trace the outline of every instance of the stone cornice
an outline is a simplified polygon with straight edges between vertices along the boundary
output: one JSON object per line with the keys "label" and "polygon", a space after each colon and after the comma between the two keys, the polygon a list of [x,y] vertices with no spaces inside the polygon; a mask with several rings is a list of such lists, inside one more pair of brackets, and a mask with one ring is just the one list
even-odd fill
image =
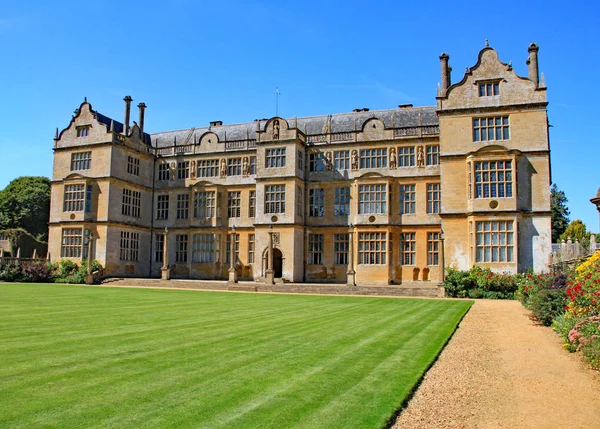
{"label": "stone cornice", "polygon": [[539,103],[518,104],[512,105],[488,106],[465,108],[446,109],[438,110],[437,111],[438,116],[448,116],[459,115],[495,113],[505,111],[539,110],[544,110],[548,107],[548,102],[541,102]]}

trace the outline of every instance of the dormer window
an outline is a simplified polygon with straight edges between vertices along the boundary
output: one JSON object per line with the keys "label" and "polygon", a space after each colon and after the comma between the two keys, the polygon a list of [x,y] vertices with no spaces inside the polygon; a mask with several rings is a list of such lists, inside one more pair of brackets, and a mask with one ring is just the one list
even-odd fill
{"label": "dormer window", "polygon": [[89,135],[89,131],[91,127],[91,126],[87,125],[89,126],[81,126],[77,127],[77,137],[85,137]]}
{"label": "dormer window", "polygon": [[500,95],[500,92],[499,81],[494,81],[496,82],[485,82],[479,83],[479,96],[482,97],[496,96]]}

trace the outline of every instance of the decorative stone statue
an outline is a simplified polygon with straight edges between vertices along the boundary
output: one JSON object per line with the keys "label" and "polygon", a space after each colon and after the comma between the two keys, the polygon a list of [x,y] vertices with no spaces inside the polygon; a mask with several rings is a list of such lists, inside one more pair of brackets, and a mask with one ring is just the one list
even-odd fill
{"label": "decorative stone statue", "polygon": [[244,157],[242,161],[242,171],[243,177],[247,177],[249,174],[249,161],[248,157]]}
{"label": "decorative stone statue", "polygon": [[326,151],[325,163],[326,161],[326,170],[330,171],[333,169],[332,154],[329,150],[327,153]]}
{"label": "decorative stone statue", "polygon": [[280,124],[278,119],[275,119],[273,123],[273,140],[278,140],[280,136]]}
{"label": "decorative stone statue", "polygon": [[191,170],[190,173],[190,177],[191,179],[195,179],[196,177],[196,161],[191,161],[190,166]]}
{"label": "decorative stone statue", "polygon": [[418,146],[417,153],[417,167],[424,167],[425,165],[425,160],[424,155],[423,146]]}
{"label": "decorative stone statue", "polygon": [[391,169],[395,169],[397,166],[397,161],[396,150],[395,148],[391,148],[390,150],[389,161],[389,168]]}
{"label": "decorative stone statue", "polygon": [[176,162],[171,162],[170,165],[171,175],[171,179],[172,181],[175,180],[176,176],[176,166],[177,166]]}
{"label": "decorative stone statue", "polygon": [[352,170],[358,170],[359,166],[358,154],[357,150],[353,150],[351,154],[351,166]]}
{"label": "decorative stone statue", "polygon": [[227,164],[225,159],[221,159],[220,168],[220,176],[222,177],[226,177],[227,175]]}

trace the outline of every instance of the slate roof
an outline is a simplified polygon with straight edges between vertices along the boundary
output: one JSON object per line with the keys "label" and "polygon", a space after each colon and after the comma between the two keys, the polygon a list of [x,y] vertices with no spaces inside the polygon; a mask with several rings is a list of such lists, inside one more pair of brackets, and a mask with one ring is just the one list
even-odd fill
{"label": "slate roof", "polygon": [[[99,112],[95,111],[96,119],[101,123],[107,126],[110,131],[111,119],[113,122],[113,130],[118,133],[123,133],[124,127],[123,123],[122,123],[102,114]],[[144,132],[144,141],[147,145],[152,146],[152,142],[150,134]],[[129,127],[130,131],[131,131],[131,126]]]}
{"label": "slate roof", "polygon": [[[298,128],[308,136],[327,133],[327,123],[330,118],[330,133],[352,132],[356,130],[360,131],[366,121],[372,118],[377,118],[383,121],[386,128],[394,128],[415,127],[419,125],[419,116],[423,126],[435,126],[440,124],[436,112],[436,107],[432,106],[411,108],[403,108],[362,112],[355,112],[298,118],[287,118],[288,124],[292,129],[296,123]],[[198,142],[202,135],[209,131],[214,132],[218,137],[220,142],[252,139],[256,139],[256,132],[258,125],[262,130],[267,120],[262,120],[239,124],[226,124],[219,126],[193,128],[155,133],[150,136],[152,147],[166,147],[175,145],[182,145],[187,141],[188,145],[194,142],[194,137]]]}

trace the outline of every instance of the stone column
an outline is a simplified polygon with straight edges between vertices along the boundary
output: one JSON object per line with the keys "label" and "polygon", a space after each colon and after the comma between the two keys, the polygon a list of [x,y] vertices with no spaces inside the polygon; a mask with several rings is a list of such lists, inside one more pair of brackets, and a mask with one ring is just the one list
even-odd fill
{"label": "stone column", "polygon": [[90,233],[88,237],[88,246],[87,263],[87,267],[86,284],[93,284],[94,282],[92,271],[92,264],[93,260],[92,253],[92,248],[93,236],[91,232]]}
{"label": "stone column", "polygon": [[229,284],[233,284],[238,282],[237,278],[237,274],[235,266],[235,260],[236,258],[235,253],[236,237],[235,230],[235,226],[232,227],[232,232],[230,236],[231,237],[230,242],[230,266],[228,272],[229,273],[228,282]]}
{"label": "stone column", "polygon": [[270,225],[268,235],[269,233],[269,245],[268,249],[267,268],[265,274],[265,283],[271,285],[275,283],[274,279],[273,260],[273,236],[272,225]]}
{"label": "stone column", "polygon": [[352,287],[356,287],[356,278],[355,280],[356,273],[354,269],[353,238],[353,227],[351,223],[349,230],[349,242],[348,261],[347,282],[347,286]]}
{"label": "stone column", "polygon": [[163,265],[161,269],[161,280],[170,280],[171,276],[169,264],[168,248],[168,228],[166,227],[164,232],[163,255]]}

